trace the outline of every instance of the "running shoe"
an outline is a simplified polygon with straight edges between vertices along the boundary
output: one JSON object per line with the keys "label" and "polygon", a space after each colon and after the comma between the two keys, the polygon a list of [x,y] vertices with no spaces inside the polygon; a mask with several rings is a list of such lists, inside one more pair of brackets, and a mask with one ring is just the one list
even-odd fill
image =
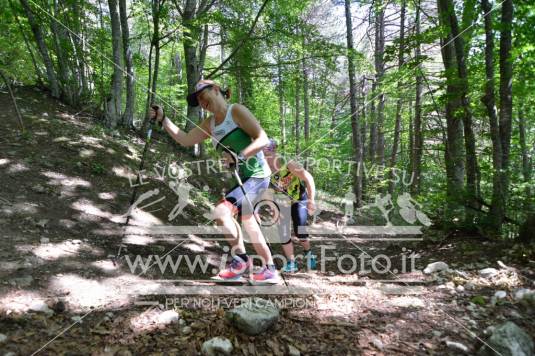
{"label": "running shoe", "polygon": [[305,255],[305,259],[307,264],[307,268],[310,270],[316,270],[317,266],[317,256],[312,254],[311,250],[310,252],[309,250]]}
{"label": "running shoe", "polygon": [[248,260],[248,262],[243,261],[239,256],[234,256],[232,260],[227,268],[219,272],[218,277],[224,280],[237,280],[243,277],[247,277],[249,271],[251,266],[251,260]]}
{"label": "running shoe", "polygon": [[251,282],[255,284],[278,284],[279,282],[279,275],[277,271],[274,267],[270,267],[264,266],[257,272],[256,272],[252,275]]}
{"label": "running shoe", "polygon": [[282,269],[283,272],[288,273],[294,273],[298,271],[298,267],[296,262],[291,260],[286,263],[286,264]]}

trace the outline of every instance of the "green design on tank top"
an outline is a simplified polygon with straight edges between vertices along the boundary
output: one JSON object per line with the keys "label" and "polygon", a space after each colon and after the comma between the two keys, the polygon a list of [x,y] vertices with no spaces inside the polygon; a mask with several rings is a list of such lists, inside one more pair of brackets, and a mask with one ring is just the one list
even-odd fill
{"label": "green design on tank top", "polygon": [[[251,137],[240,128],[236,128],[221,138],[216,148],[218,152],[226,151],[225,147],[237,154],[250,145],[252,141]],[[246,162],[240,162],[239,167],[239,174],[241,178],[257,177],[261,178],[269,176],[271,172],[267,169],[268,167],[266,161],[260,162],[258,153],[257,155],[248,158]]]}

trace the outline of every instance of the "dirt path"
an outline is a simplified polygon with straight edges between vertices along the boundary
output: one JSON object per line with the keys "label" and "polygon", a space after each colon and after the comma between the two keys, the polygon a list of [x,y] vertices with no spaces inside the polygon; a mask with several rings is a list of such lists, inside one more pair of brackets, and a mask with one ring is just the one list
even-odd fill
{"label": "dirt path", "polygon": [[[315,254],[322,255],[320,246],[332,252],[333,260],[320,260],[320,271],[304,271],[285,277],[288,285],[254,293],[278,302],[282,309],[280,322],[261,337],[248,337],[231,328],[223,318],[223,311],[250,293],[249,286],[215,286],[202,281],[209,278],[211,269],[220,265],[224,244],[202,236],[150,235],[125,235],[122,224],[131,193],[127,167],[136,170],[143,142],[136,138],[120,139],[94,125],[92,119],[58,104],[34,89],[19,89],[17,95],[30,133],[20,136],[7,95],[0,93],[1,119],[5,124],[0,134],[0,236],[2,243],[0,254],[0,332],[8,338],[0,344],[0,351],[23,355],[38,351],[43,354],[196,354],[205,340],[215,336],[230,338],[239,354],[285,355],[290,344],[306,355],[331,354],[458,354],[462,352],[446,345],[446,341],[462,342],[472,354],[480,347],[486,327],[510,319],[534,335],[533,311],[513,300],[512,291],[522,286],[533,288],[533,256],[477,237],[455,236],[439,241],[399,242],[335,239],[331,241],[313,241]],[[115,265],[110,257],[116,255],[121,243],[127,248],[121,253],[126,256],[182,256],[192,261],[200,256],[208,263],[208,273],[191,273],[183,263],[173,273],[155,268],[132,270],[125,258]],[[221,183],[204,178],[192,182],[200,190],[175,223],[193,225],[207,220],[201,214],[209,209],[209,193],[215,195]],[[176,201],[168,201],[152,212],[136,212],[132,225],[161,224]],[[150,164],[176,156],[166,142],[161,142],[152,151]],[[364,272],[378,255],[385,255],[392,264],[387,273]],[[420,272],[429,262],[446,261],[452,271],[429,275]],[[357,270],[351,271],[351,260],[347,257],[339,266],[335,257],[345,254],[357,257],[364,253],[369,256]],[[180,321],[167,324],[159,317],[169,309],[178,311]],[[492,278],[482,278],[477,271],[488,267],[498,268],[500,273]],[[403,273],[406,257],[414,253],[416,270]],[[505,290],[508,296],[492,307],[491,299],[497,290]],[[158,182],[151,180],[141,191],[153,189]],[[332,212],[322,217],[334,223]],[[144,302],[157,302],[156,306],[139,305]],[[497,267],[500,260],[509,268]],[[173,196],[169,188],[164,193]]]}

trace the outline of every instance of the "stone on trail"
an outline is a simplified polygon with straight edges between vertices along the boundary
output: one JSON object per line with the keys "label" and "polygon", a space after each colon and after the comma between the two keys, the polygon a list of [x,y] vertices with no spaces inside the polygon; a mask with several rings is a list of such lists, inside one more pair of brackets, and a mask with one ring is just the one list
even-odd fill
{"label": "stone on trail", "polygon": [[500,290],[495,293],[494,297],[496,297],[496,299],[501,299],[506,298],[507,294],[507,292],[502,290]]}
{"label": "stone on trail", "polygon": [[464,285],[464,289],[468,290],[466,291],[471,291],[475,289],[476,286],[475,285],[473,282],[469,282]]}
{"label": "stone on trail", "polygon": [[378,338],[373,338],[372,341],[372,343],[377,349],[382,350],[384,349],[384,345],[382,341]]}
{"label": "stone on trail", "polygon": [[520,288],[522,289],[518,289],[514,294],[514,297],[515,301],[522,303],[520,304],[530,305],[535,308],[535,290],[533,290],[525,288]]}
{"label": "stone on trail", "polygon": [[291,356],[299,356],[301,355],[299,350],[294,346],[292,345],[288,345],[288,355]]}
{"label": "stone on trail", "polygon": [[491,303],[492,305],[496,305],[497,301],[503,299],[507,297],[507,292],[502,290],[498,290],[500,291],[496,291],[494,295],[491,299]]}
{"label": "stone on trail", "polygon": [[447,340],[446,342],[446,346],[451,349],[457,351],[463,352],[464,353],[468,353],[469,350],[467,346],[461,343]]}
{"label": "stone on trail", "polygon": [[496,352],[504,356],[530,356],[534,354],[534,344],[532,338],[521,328],[514,323],[509,321],[496,327],[492,332],[490,338],[486,341],[489,346],[484,345],[480,350],[478,354],[480,356],[495,355]]}
{"label": "stone on trail", "polygon": [[41,300],[37,300],[31,303],[29,307],[29,310],[37,312],[42,312],[47,314],[50,315],[54,313],[53,310],[51,310],[45,302]]}
{"label": "stone on trail", "polygon": [[7,339],[7,336],[4,334],[0,334],[0,343],[4,343]]}
{"label": "stone on trail", "polygon": [[192,331],[192,328],[189,326],[185,326],[181,329],[181,333],[185,335],[189,335]]}
{"label": "stone on trail", "polygon": [[499,272],[497,269],[493,268],[486,268],[479,271],[480,276],[484,278],[490,278],[498,274]]}
{"label": "stone on trail", "polygon": [[230,355],[233,350],[233,346],[231,342],[227,338],[221,337],[216,337],[204,342],[201,350],[203,355],[208,356],[215,356],[223,354],[224,355]]}
{"label": "stone on trail", "polygon": [[440,262],[436,262],[428,264],[426,268],[424,269],[423,273],[425,274],[429,274],[446,270],[448,270],[449,267],[448,266],[445,262],[439,261]]}
{"label": "stone on trail", "polygon": [[178,322],[179,318],[179,314],[176,311],[172,310],[168,310],[161,313],[158,317],[158,322],[162,324],[169,324],[173,323]]}
{"label": "stone on trail", "polygon": [[252,336],[257,335],[268,329],[271,326],[279,320],[279,310],[274,304],[268,300],[257,298],[251,298],[247,299],[244,299],[241,305],[226,312],[226,319],[235,327],[245,333]]}

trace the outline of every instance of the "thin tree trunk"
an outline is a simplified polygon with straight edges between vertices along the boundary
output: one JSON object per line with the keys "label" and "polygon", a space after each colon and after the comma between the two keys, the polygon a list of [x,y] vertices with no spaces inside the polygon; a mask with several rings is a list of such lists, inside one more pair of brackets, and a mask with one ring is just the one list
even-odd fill
{"label": "thin tree trunk", "polygon": [[502,157],[501,184],[503,192],[504,212],[506,209],[508,197],[509,175],[510,146],[512,126],[512,112],[513,102],[512,93],[513,71],[513,61],[511,57],[512,43],[513,0],[505,0],[502,4],[500,45],[499,56],[500,85],[499,89],[500,99],[499,125]]}
{"label": "thin tree trunk", "polygon": [[520,146],[522,159],[522,170],[524,182],[526,186],[525,191],[525,201],[524,206],[526,211],[529,211],[535,208],[532,196],[533,193],[530,185],[532,172],[532,160],[529,155],[526,139],[526,119],[524,115],[524,111],[523,104],[520,104],[518,111],[518,117],[519,139]]}
{"label": "thin tree trunk", "polygon": [[[72,85],[71,77],[69,71],[70,66],[68,60],[68,55],[65,50],[65,45],[66,41],[65,39],[64,28],[59,26],[55,20],[51,20],[50,25],[53,36],[53,42],[58,64],[59,83],[62,91],[62,99],[71,105],[75,104],[74,92]],[[55,19],[59,19],[59,5],[57,0],[53,0],[53,13]]]}
{"label": "thin tree trunk", "polygon": [[[421,171],[423,149],[422,114],[422,108],[423,70],[422,66],[418,63],[416,75],[416,87],[415,93],[413,129],[414,137],[412,151],[411,181],[411,185],[410,189],[411,193],[416,195],[420,193]],[[416,9],[415,30],[416,37],[420,35],[420,18],[421,14],[420,7],[420,3],[419,1]],[[415,57],[418,62],[421,58],[421,48],[419,42],[415,49]]]}
{"label": "thin tree trunk", "polygon": [[[310,133],[310,118],[309,101],[308,78],[308,71],[304,53],[303,54],[302,59],[303,87],[303,96],[304,118],[304,131],[305,143],[308,148]],[[306,43],[305,38],[303,34],[303,53]]]}
{"label": "thin tree trunk", "polygon": [[0,76],[4,82],[7,88],[13,103],[21,131],[23,133],[25,132],[25,128],[22,120],[22,116],[19,109],[17,104],[15,95],[14,94],[10,83],[9,80],[2,70],[0,68]]}
{"label": "thin tree trunk", "polygon": [[285,152],[286,140],[286,122],[284,112],[284,92],[282,72],[282,67],[280,63],[280,56],[278,59],[277,73],[278,77],[278,83],[277,88],[278,94],[279,112],[281,127],[281,144],[282,152]]}
{"label": "thin tree trunk", "polygon": [[[453,39],[457,69],[457,73],[459,80],[460,98],[462,106],[462,114],[464,133],[466,156],[466,203],[470,206],[479,209],[479,169],[477,159],[475,136],[473,131],[472,116],[468,94],[468,77],[465,60],[465,46],[463,36],[460,35],[457,18],[452,0],[441,0],[442,12],[448,17],[448,22],[447,27],[451,32]],[[467,209],[465,219],[467,225],[472,226],[475,215],[472,209]]]}
{"label": "thin tree trunk", "polygon": [[119,0],[119,9],[122,34],[123,52],[124,61],[126,68],[126,105],[122,120],[125,127],[129,128],[133,128],[134,111],[135,103],[135,82],[132,52],[130,45],[130,41],[126,0]]}
{"label": "thin tree trunk", "polygon": [[111,22],[112,35],[113,67],[113,73],[111,87],[111,92],[107,102],[106,121],[106,125],[111,128],[115,128],[120,120],[121,118],[121,108],[122,80],[121,51],[121,32],[117,0],[108,0]]}
{"label": "thin tree trunk", "polygon": [[33,33],[46,69],[48,82],[49,82],[52,97],[56,98],[60,98],[61,94],[57,77],[55,72],[53,63],[51,59],[43,37],[43,32],[41,27],[36,20],[30,7],[27,0],[20,0],[22,5],[24,9]]}
{"label": "thin tree trunk", "polygon": [[9,3],[12,10],[18,27],[23,37],[24,42],[27,49],[30,55],[35,71],[38,85],[44,86],[43,74],[37,63],[32,47],[23,27],[20,21],[19,17],[17,13],[18,12],[13,3],[12,0],[9,0]]}
{"label": "thin tree trunk", "polygon": [[382,85],[384,74],[384,47],[385,43],[384,30],[384,8],[386,5],[381,0],[376,5],[375,30],[375,70],[376,86],[380,93],[378,97],[377,116],[376,124],[377,134],[377,140],[376,144],[377,150],[375,160],[379,165],[384,166],[385,162],[384,114],[385,100],[384,89]]}
{"label": "thin tree trunk", "polygon": [[[197,4],[197,0],[186,0],[182,17],[182,21],[184,28],[188,31],[183,43],[184,51],[184,55],[188,93],[194,92],[195,86],[200,79],[199,59],[197,53],[195,41],[196,42],[200,34],[200,30],[198,26],[195,22],[195,13]],[[190,131],[198,121],[201,114],[201,109],[199,106],[195,107],[187,106],[187,116],[188,120],[186,123],[185,130]],[[199,145],[195,145],[193,148],[193,153],[196,157],[200,155]]]}
{"label": "thin tree trunk", "polygon": [[[456,73],[457,69],[455,63],[455,51],[451,40],[452,38],[451,34],[447,34],[441,41],[441,49],[443,61],[445,69],[446,85],[446,95],[445,93],[446,106],[447,138],[445,156],[447,180],[447,206],[445,209],[445,221],[449,223],[457,221],[462,213],[461,206],[464,206],[464,188],[465,160],[463,146],[464,137],[462,117],[457,114],[461,108],[461,101],[459,95],[461,90],[458,86],[458,81]],[[437,6],[439,10],[439,17],[441,25],[446,27],[449,22],[448,14],[444,13],[443,0],[437,0]]]}
{"label": "thin tree trunk", "polygon": [[[390,159],[389,186],[388,190],[390,194],[393,194],[394,189],[393,170],[396,164],[400,137],[402,102],[401,94],[402,88],[402,82],[400,78],[397,86],[398,90],[397,93],[399,97],[396,104],[396,115],[392,150]],[[400,30],[398,54],[398,70],[401,69],[404,62],[404,45],[405,23],[405,18],[406,4],[405,0],[402,0],[401,6],[400,25]],[[419,15],[417,8],[417,20]]]}
{"label": "thin tree trunk", "polygon": [[[490,134],[492,143],[493,181],[492,199],[489,217],[489,222],[492,226],[493,230],[498,229],[499,232],[505,216],[505,205],[503,188],[501,182],[502,157],[499,127],[496,106],[495,93],[494,88],[495,84],[494,75],[494,38],[492,22],[492,16],[484,16],[485,38],[485,70],[486,74],[485,95],[481,98],[486,108],[490,126]],[[484,14],[488,13],[492,7],[488,0],[481,0],[482,8]]]}
{"label": "thin tree trunk", "polygon": [[363,168],[361,165],[362,161],[361,144],[359,123],[357,101],[357,93],[355,69],[354,58],[353,30],[352,21],[350,0],[345,0],[346,35],[347,45],[348,70],[350,90],[350,101],[351,119],[353,151],[353,155],[356,163],[353,173],[353,192],[355,195],[355,204],[357,207],[361,205],[362,201],[362,181],[361,172]]}
{"label": "thin tree trunk", "polygon": [[294,125],[295,131],[295,144],[296,156],[298,156],[300,152],[300,122],[299,124],[300,118],[300,88],[299,81],[298,77],[296,77],[295,84],[295,121]]}

